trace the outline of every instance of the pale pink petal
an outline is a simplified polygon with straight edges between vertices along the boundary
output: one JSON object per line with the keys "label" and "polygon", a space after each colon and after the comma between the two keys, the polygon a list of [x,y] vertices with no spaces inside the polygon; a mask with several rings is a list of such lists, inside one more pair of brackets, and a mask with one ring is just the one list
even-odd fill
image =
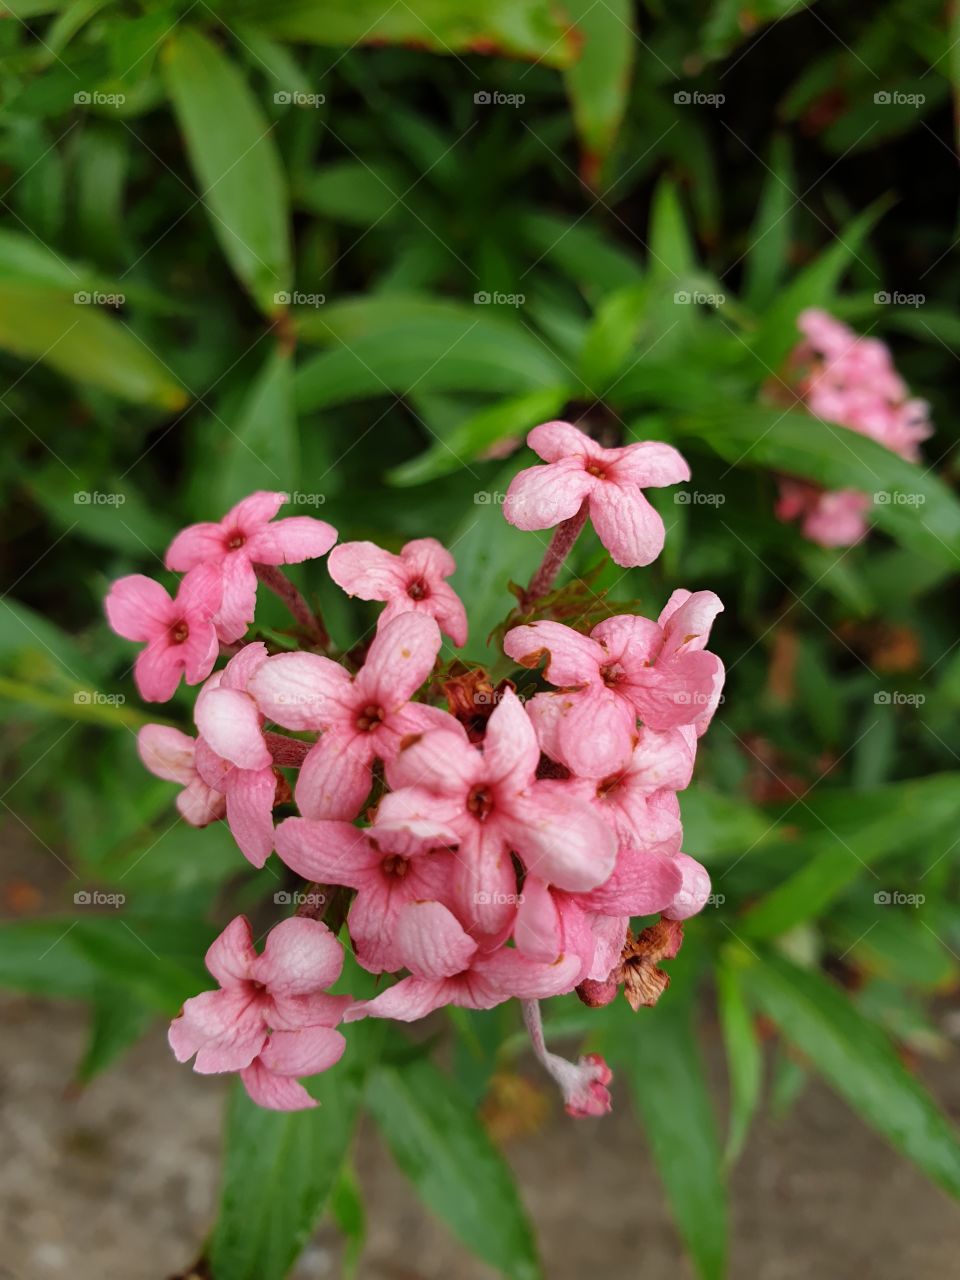
{"label": "pale pink petal", "polygon": [[633,748],[636,735],[636,710],[625,698],[600,685],[580,693],[554,695],[553,702],[534,707],[540,695],[531,702],[529,709],[542,744],[549,755],[563,763],[576,774],[586,777],[604,777],[613,772]]}
{"label": "pale pink petal", "polygon": [[[404,785],[385,795],[378,806],[377,825],[388,824],[398,824],[425,821],[454,826],[464,816],[464,793],[462,787],[453,793],[442,794],[425,786]],[[389,781],[392,766],[388,766],[387,773]]]}
{"label": "pale pink petal", "polygon": [[406,905],[398,915],[395,933],[397,946],[406,966],[416,978],[431,980],[447,978],[466,970],[477,950],[477,944],[466,932],[449,909],[438,902],[419,902]]}
{"label": "pale pink petal", "polygon": [[563,688],[574,687],[598,682],[600,669],[608,659],[604,650],[597,641],[557,622],[546,620],[512,628],[504,637],[503,646],[507,655],[524,667],[535,668],[546,656],[545,677],[554,685]]}
{"label": "pale pink petal", "polygon": [[435,1010],[450,1002],[453,984],[446,979],[426,980],[411,976],[403,979],[371,1000],[359,1003],[351,1008],[345,1016],[344,1021],[351,1022],[370,1016],[408,1022],[419,1020]]}
{"label": "pale pink petal", "polygon": [[536,733],[520,699],[508,688],[488,720],[483,745],[484,774],[492,782],[508,781],[513,790],[520,790],[535,774],[540,756],[540,749]]}
{"label": "pale pink petal", "polygon": [[240,1073],[241,1080],[251,1100],[263,1108],[278,1111],[296,1111],[316,1107],[317,1103],[294,1077],[277,1074],[267,1069],[258,1058]]}
{"label": "pale pink petal", "polygon": [[518,950],[529,959],[547,963],[553,963],[561,953],[562,934],[559,911],[547,883],[535,875],[527,875],[519,902],[513,936]]}
{"label": "pale pink petal", "polygon": [[191,625],[196,620],[210,621],[219,608],[223,594],[222,571],[218,566],[202,564],[196,566],[187,572],[181,581],[175,601],[175,615],[178,611]]}
{"label": "pale pink petal", "polygon": [[515,869],[504,835],[504,823],[488,822],[484,824],[473,822],[465,827],[458,851],[455,856],[452,890],[459,917],[475,936],[490,939],[508,932],[516,915],[518,894]]}
{"label": "pale pink petal", "polygon": [[182,646],[171,644],[167,636],[163,635],[149,643],[138,656],[134,665],[134,678],[141,696],[145,701],[158,702],[167,702],[177,690],[183,671]]}
{"label": "pale pink petal", "polygon": [[663,548],[666,532],[662,519],[640,491],[620,486],[612,481],[603,481],[590,494],[590,517],[597,535],[615,563],[623,567],[645,566],[656,560]]}
{"label": "pale pink petal", "polygon": [[304,817],[312,819],[340,819],[351,821],[357,816],[372,787],[372,765],[375,753],[372,735],[347,734],[332,729],[312,747],[303,761],[295,788],[295,800]]}
{"label": "pale pink petal", "polygon": [[352,698],[352,689],[349,675],[341,665],[325,657],[305,652],[291,652],[270,657],[249,680],[248,690],[267,719],[288,728],[298,730],[322,728],[336,719],[345,715]]}
{"label": "pale pink petal", "polygon": [[716,617],[724,607],[718,596],[712,591],[700,591],[693,593],[680,589],[674,591],[660,615],[658,621],[664,632],[663,656],[671,656],[680,651],[703,650],[708,642],[712,625]]}
{"label": "pale pink petal", "polygon": [[694,751],[679,730],[661,732],[645,726],[639,731],[637,745],[627,766],[630,785],[651,793],[665,788],[674,791],[684,790],[690,783],[694,765]]}
{"label": "pale pink petal", "polygon": [[175,801],[176,807],[186,822],[197,827],[203,827],[226,816],[226,801],[224,795],[211,787],[199,777],[193,780],[180,792]]}
{"label": "pale pink petal", "polygon": [[695,722],[704,716],[709,717],[718,704],[723,675],[722,662],[714,655],[700,649],[684,653],[671,661],[650,669],[642,684],[630,684],[626,692],[644,723],[653,729],[664,730]]}
{"label": "pale pink petal", "polygon": [[203,993],[186,1001],[181,1014],[170,1026],[168,1039],[179,1061],[186,1061],[196,1050],[195,1070],[203,1075],[238,1070],[248,1065],[259,1052],[266,1038],[266,1030],[258,1004],[243,987],[229,989]]}
{"label": "pale pink petal", "polygon": [[456,571],[456,563],[451,553],[436,539],[428,537],[413,540],[405,544],[401,552],[401,558],[415,572],[430,582],[431,590],[435,590],[437,581],[448,577]]}
{"label": "pale pink petal", "polygon": [[329,575],[348,595],[367,600],[386,600],[405,590],[406,574],[400,558],[368,541],[342,543],[333,549],[327,561]]}
{"label": "pale pink petal", "polygon": [[356,688],[385,710],[398,710],[418,690],[432,670],[441,645],[441,635],[436,621],[425,614],[409,613],[394,618],[378,632],[370,647],[363,668],[356,678]]}
{"label": "pale pink petal", "polygon": [[584,892],[602,883],[612,872],[616,858],[616,839],[609,827],[593,808],[556,789],[542,789],[534,785],[529,794],[512,802],[509,818],[503,820],[511,844],[523,861],[527,871],[562,889]]}
{"label": "pale pink petal", "polygon": [[215,563],[221,560],[227,551],[226,539],[221,524],[207,522],[190,525],[177,534],[167,549],[164,563],[168,569],[179,572],[185,572],[199,564],[208,562]]}
{"label": "pale pink petal", "polygon": [[333,1027],[341,1021],[347,1009],[353,1002],[353,997],[349,995],[336,996],[325,992],[313,992],[300,995],[272,995],[265,1003],[265,1015],[268,1026],[274,1030],[299,1030],[303,1028],[316,1026]]}
{"label": "pale pink petal", "polygon": [[483,761],[479,752],[469,744],[465,733],[458,727],[457,731],[445,729],[431,730],[404,744],[387,767],[388,780],[394,789],[418,787],[444,795],[461,795],[470,789],[483,772]]}
{"label": "pale pink petal", "polygon": [[582,967],[581,958],[575,955],[564,956],[550,965],[529,960],[515,949],[502,948],[495,952],[477,959],[474,969],[506,998],[534,999],[567,993],[573,989],[579,979]]}
{"label": "pale pink petal", "polygon": [[685,854],[679,853],[675,860],[682,875],[682,884],[673,900],[662,912],[665,918],[675,920],[683,920],[699,912],[707,902],[711,892],[711,884],[708,872],[699,862]]}
{"label": "pale pink petal", "polygon": [[243,548],[252,562],[271,565],[296,564],[325,555],[336,542],[337,532],[331,525],[317,518],[306,516],[295,516],[286,518],[264,526],[251,535]]}
{"label": "pale pink petal", "polygon": [[639,442],[616,451],[619,455],[607,469],[607,475],[617,483],[630,483],[643,487],[661,487],[689,481],[691,476],[690,468],[683,456],[674,447],[658,442]]}
{"label": "pale pink petal", "polygon": [[682,887],[683,875],[675,857],[623,847],[619,851],[614,872],[604,884],[582,896],[581,902],[592,910],[605,914],[635,916],[653,914],[669,907]]}
{"label": "pale pink petal", "polygon": [[287,500],[287,495],[279,491],[256,491],[233,506],[221,521],[221,528],[229,535],[235,533],[247,536],[257,531],[259,527],[272,519]]}
{"label": "pale pink petal", "polygon": [[219,641],[215,628],[211,623],[203,621],[191,621],[187,638],[177,646],[187,685],[195,685],[205,680],[210,674],[219,654]]}
{"label": "pale pink petal", "polygon": [[205,957],[205,967],[223,988],[229,988],[249,979],[250,966],[258,957],[253,945],[252,929],[246,917],[241,915],[234,918],[207,950]]}
{"label": "pale pink petal", "polygon": [[545,461],[551,463],[569,456],[581,458],[593,457],[598,454],[599,448],[592,439],[576,426],[562,420],[555,420],[535,426],[527,435],[527,445]]}
{"label": "pale pink petal", "polygon": [[660,626],[651,620],[637,615],[618,615],[604,620],[593,629],[592,638],[601,644],[607,656],[606,661],[616,663],[628,677],[635,668],[645,666],[655,660],[662,648],[662,634]]}
{"label": "pale pink petal", "polygon": [[509,523],[522,530],[531,531],[550,528],[577,514],[584,500],[598,483],[597,479],[586,471],[581,460],[577,458],[564,458],[557,462],[542,466],[536,466],[520,471],[509,484],[502,509],[504,517]]}
{"label": "pale pink petal", "polygon": [[137,739],[137,746],[141,761],[152,774],[165,780],[186,786],[197,776],[194,762],[195,742],[193,738],[173,727],[155,724],[149,724],[140,729]]}
{"label": "pale pink petal", "polygon": [[439,582],[432,586],[429,598],[422,603],[421,607],[435,618],[444,633],[448,635],[456,647],[461,647],[466,644],[468,636],[468,622],[465,608],[459,596],[447,583]]}
{"label": "pale pink petal", "polygon": [[255,771],[238,769],[228,780],[226,798],[226,818],[231,831],[243,855],[257,868],[263,867],[273,848],[274,836],[272,813],[276,792],[276,777],[271,767]]}
{"label": "pale pink petal", "polygon": [[326,989],[339,978],[343,965],[342,946],[324,923],[304,917],[291,917],[274,926],[267,938],[263,953],[251,966],[251,977],[266,986],[272,997],[306,995]]}
{"label": "pale pink petal", "polygon": [[169,595],[160,584],[144,575],[135,574],[119,579],[113,583],[105,600],[105,610],[110,627],[118,634],[127,639],[135,641],[148,641],[165,632],[174,619],[174,606]]}
{"label": "pale pink petal", "polygon": [[198,699],[195,708],[195,721],[201,734],[216,753],[243,769],[262,769],[272,766],[272,758],[263,737],[259,712],[255,703],[248,694],[223,687],[205,691]]}
{"label": "pale pink petal", "polygon": [[291,1031],[273,1031],[259,1057],[261,1065],[280,1075],[295,1076],[312,1076],[328,1069],[339,1061],[346,1049],[346,1041],[343,1035],[336,1030],[325,1026],[317,1026]]}
{"label": "pale pink petal", "polygon": [[377,868],[385,855],[372,846],[367,832],[358,830],[348,821],[316,821],[297,817],[285,819],[278,827],[275,834],[277,852],[286,865],[307,880],[344,885],[358,889],[377,878]]}
{"label": "pale pink petal", "polygon": [[216,620],[217,629],[221,639],[228,644],[241,638],[254,620],[257,594],[257,580],[255,572],[247,556],[241,552],[230,552],[221,563],[222,585],[222,597]]}

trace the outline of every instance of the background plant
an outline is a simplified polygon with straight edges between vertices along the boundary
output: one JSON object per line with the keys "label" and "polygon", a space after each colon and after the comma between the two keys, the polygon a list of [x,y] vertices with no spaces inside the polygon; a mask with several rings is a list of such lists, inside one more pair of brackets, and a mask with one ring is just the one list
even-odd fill
{"label": "background plant", "polygon": [[[488,5],[59,4],[18,0],[2,25],[0,296],[6,582],[0,617],[7,817],[62,864],[63,912],[8,922],[0,934],[0,978],[9,988],[88,1001],[93,1031],[79,1078],[88,1079],[199,986],[198,956],[233,910],[286,911],[253,889],[226,831],[193,832],[174,822],[166,785],[143,776],[130,735],[139,727],[124,645],[107,632],[98,604],[111,578],[159,568],[154,553],[181,523],[216,515],[252,487],[285,488],[351,538],[373,537],[394,549],[427,527],[454,549],[478,661],[491,658],[482,641],[505,612],[504,573],[525,582],[541,552],[494,510],[519,465],[504,442],[562,411],[625,441],[655,437],[680,445],[695,471],[687,504],[661,494],[671,536],[652,569],[590,580],[613,599],[661,603],[674,585],[714,587],[728,604],[714,643],[730,668],[726,698],[683,804],[688,846],[710,866],[719,903],[688,929],[667,1001],[641,1018],[571,1005],[547,1034],[589,1037],[626,1080],[700,1274],[724,1273],[725,1175],[756,1111],[768,1062],[757,1041],[757,1014],[778,1029],[770,1066],[776,1098],[790,1097],[812,1068],[945,1188],[960,1189],[957,1139],[900,1058],[946,1048],[928,1004],[956,984],[959,657],[950,602],[960,546],[950,395],[959,341],[951,99],[958,33],[940,5],[759,5],[745,32],[740,6]],[[375,1030],[347,1073],[317,1082],[335,1104],[286,1120],[231,1102],[221,1215],[209,1248],[215,1276],[280,1276],[328,1202],[347,1232],[361,1230],[348,1152],[358,1109],[369,1108],[401,1165],[469,1247],[509,1275],[537,1275],[536,1248],[505,1167],[473,1115],[492,1078],[518,1050],[509,1013],[454,1021],[454,1070]],[[889,341],[913,391],[930,398],[936,431],[920,468],[791,409],[781,379],[800,309],[816,304]],[[915,500],[874,503],[878,533],[851,551],[824,552],[773,519],[777,472]],[[724,1148],[702,1077],[694,1026],[716,1000],[729,1051],[732,1108]],[[342,643],[373,616],[341,600],[320,575],[303,574]],[[586,536],[573,566],[584,577],[600,556]],[[288,1173],[268,1185],[245,1172],[280,1161]]]}

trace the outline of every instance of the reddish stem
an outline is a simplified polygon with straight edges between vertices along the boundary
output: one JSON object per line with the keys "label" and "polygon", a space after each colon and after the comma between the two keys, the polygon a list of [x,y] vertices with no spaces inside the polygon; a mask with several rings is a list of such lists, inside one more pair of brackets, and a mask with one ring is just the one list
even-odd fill
{"label": "reddish stem", "polygon": [[298,589],[276,566],[260,564],[254,566],[258,579],[283,602],[293,617],[312,638],[319,647],[327,649],[329,645],[329,635],[321,617],[313,611]]}
{"label": "reddish stem", "polygon": [[585,500],[577,513],[557,526],[539,567],[535,572],[520,601],[520,608],[525,609],[550,591],[559,572],[585,524],[588,514],[588,504]]}
{"label": "reddish stem", "polygon": [[264,731],[264,739],[276,765],[296,768],[300,766],[313,744],[270,731]]}

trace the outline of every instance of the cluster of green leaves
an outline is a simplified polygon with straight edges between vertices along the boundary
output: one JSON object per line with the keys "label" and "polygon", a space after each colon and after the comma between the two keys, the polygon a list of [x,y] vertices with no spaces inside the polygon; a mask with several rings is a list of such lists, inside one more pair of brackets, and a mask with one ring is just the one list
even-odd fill
{"label": "cluster of green leaves", "polygon": [[[868,18],[777,3],[754,5],[766,60],[781,72],[758,112],[756,65],[739,6],[723,0],[637,14],[625,3],[491,3],[147,5],[16,0],[0,30],[0,161],[6,174],[0,244],[1,474],[13,569],[0,608],[7,806],[71,895],[97,887],[125,898],[116,909],[73,908],[0,926],[0,984],[17,991],[88,1001],[93,1029],[78,1077],[86,1081],[205,983],[202,952],[229,913],[277,914],[262,896],[286,884],[278,862],[253,878],[222,825],[197,833],[174,819],[169,786],[143,774],[132,737],[147,719],[189,723],[189,695],[148,716],[134,700],[127,646],[105,630],[99,604],[110,579],[133,570],[150,572],[179,524],[214,517],[253,487],[284,488],[350,538],[371,537],[392,548],[430,532],[453,548],[472,629],[468,657],[510,674],[490,637],[540,557],[544,540],[506,525],[498,500],[527,455],[510,451],[532,424],[567,411],[625,439],[676,442],[694,466],[690,494],[657,493],[669,531],[665,553],[648,571],[594,571],[600,546],[586,533],[571,567],[595,595],[657,611],[674,586],[711,587],[726,601],[714,644],[730,666],[725,705],[702,746],[697,782],[683,798],[688,847],[710,866],[718,901],[690,924],[669,992],[655,1011],[587,1010],[571,998],[550,1009],[549,1038],[589,1037],[627,1083],[692,1257],[707,1280],[725,1273],[727,1175],[762,1104],[768,1061],[755,1032],[760,1014],[779,1030],[770,1092],[784,1100],[815,1070],[937,1183],[960,1194],[957,1136],[894,1051],[942,1052],[929,998],[955,983],[960,665],[947,595],[960,553],[960,510],[944,468],[915,465],[792,408],[783,370],[802,307],[824,305],[862,330],[893,338],[914,390],[932,397],[937,432],[928,457],[943,458],[957,437],[946,394],[959,344],[950,217],[935,200],[955,39],[937,4],[889,3]],[[351,1027],[349,1056],[313,1086],[323,1108],[291,1117],[258,1112],[239,1092],[230,1103],[221,1212],[207,1250],[215,1277],[282,1277],[327,1205],[357,1255],[364,1212],[348,1154],[357,1116],[368,1109],[404,1172],[468,1247],[510,1277],[538,1276],[537,1248],[507,1168],[475,1115],[492,1077],[518,1050],[512,1011],[452,1018],[455,1071],[442,1071],[397,1031]],[[777,472],[893,497],[872,510],[879,532],[855,549],[826,553],[773,519]],[[695,1035],[700,1010],[715,999],[728,1052],[731,1101],[726,1141],[720,1141]],[[320,601],[337,642],[348,647],[372,620],[310,565],[300,580]],[[896,176],[901,147],[933,156],[921,173],[932,214]],[[878,289],[927,294],[922,309],[876,304]],[[725,111],[673,100],[691,87],[728,97]],[[266,599],[257,625],[280,634],[284,616]],[[873,900],[893,890],[927,899],[920,908]],[[885,90],[925,97],[919,106],[873,101]]]}

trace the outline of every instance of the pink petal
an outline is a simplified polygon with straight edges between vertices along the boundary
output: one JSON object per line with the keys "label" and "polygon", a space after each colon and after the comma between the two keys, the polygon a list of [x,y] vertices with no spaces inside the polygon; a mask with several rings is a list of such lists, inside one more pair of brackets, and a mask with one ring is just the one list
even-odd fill
{"label": "pink petal", "polygon": [[515,869],[505,837],[505,824],[501,822],[476,823],[472,821],[465,828],[455,859],[452,889],[459,916],[475,936],[491,939],[501,937],[508,932],[516,915],[518,894]]}
{"label": "pink petal", "polygon": [[540,749],[536,733],[521,701],[512,690],[507,689],[488,721],[483,744],[484,774],[492,782],[508,781],[513,790],[518,790],[534,777],[540,759]]}
{"label": "pink petal", "polygon": [[523,861],[527,871],[562,889],[584,891],[602,883],[612,872],[616,859],[616,837],[593,808],[556,789],[541,789],[535,785],[527,796],[519,798],[512,803],[507,827],[511,844]]}
{"label": "pink petal", "polygon": [[561,954],[562,934],[559,911],[547,883],[535,875],[528,875],[524,882],[514,929],[514,938],[518,950],[529,959],[552,964]]}
{"label": "pink petal", "polygon": [[165,780],[186,786],[197,776],[194,762],[195,742],[193,738],[173,727],[155,724],[149,724],[140,729],[137,739],[137,746],[141,761],[152,774]]}
{"label": "pink petal", "polygon": [[178,646],[185,680],[188,685],[196,685],[203,681],[210,675],[219,654],[219,641],[215,628],[211,623],[193,621],[190,626],[189,634],[184,642]]}
{"label": "pink petal", "polygon": [[205,956],[205,966],[223,989],[248,980],[250,966],[258,957],[253,945],[252,930],[246,916],[237,916],[221,933],[209,948]]}
{"label": "pink petal", "polygon": [[569,456],[584,458],[594,456],[598,448],[588,435],[575,426],[564,421],[554,420],[534,427],[527,435],[527,445],[545,461],[551,463]]}
{"label": "pink petal", "polygon": [[260,1064],[274,1073],[295,1077],[315,1075],[332,1067],[341,1059],[346,1047],[346,1041],[343,1035],[334,1029],[322,1026],[317,1026],[291,1031],[275,1031],[269,1038],[259,1057]]}
{"label": "pink petal", "polygon": [[176,691],[183,673],[183,656],[180,651],[182,646],[171,644],[167,635],[162,635],[147,645],[138,656],[134,665],[134,678],[141,696],[145,701],[158,702],[167,702]]}
{"label": "pink petal", "polygon": [[135,574],[119,579],[113,583],[105,600],[105,610],[110,627],[118,634],[127,639],[135,641],[148,641],[166,632],[174,618],[174,606],[168,594],[160,584],[144,575]]}
{"label": "pink petal", "polygon": [[421,1019],[450,1001],[452,984],[446,980],[426,980],[411,976],[403,979],[373,999],[353,1006],[345,1015],[344,1022],[351,1022],[370,1016],[408,1022]]}
{"label": "pink petal", "polygon": [[340,819],[351,821],[357,817],[371,789],[374,752],[370,737],[331,729],[310,749],[301,767],[295,790],[296,803],[304,817],[312,819]]}
{"label": "pink petal", "polygon": [[615,563],[623,567],[645,566],[656,560],[663,548],[666,532],[662,519],[639,490],[620,486],[611,479],[598,484],[590,495],[590,517],[597,535]]}
{"label": "pink petal", "polygon": [[220,687],[203,691],[196,701],[195,720],[200,733],[216,753],[241,768],[252,770],[272,767],[272,757],[261,732],[261,720],[256,704],[249,695],[229,688]]}
{"label": "pink petal", "polygon": [[579,979],[582,967],[581,959],[575,955],[565,956],[550,965],[529,960],[515,949],[502,948],[492,954],[481,957],[475,962],[475,971],[505,998],[535,999],[567,993],[573,989]]}
{"label": "pink petal", "polygon": [[624,698],[601,685],[579,693],[536,696],[529,705],[529,711],[536,727],[540,742],[547,754],[563,763],[576,774],[586,777],[605,777],[614,772],[632,750],[636,734],[636,709]]}
{"label": "pink petal", "polygon": [[259,771],[237,770],[230,778],[226,795],[226,818],[232,834],[244,856],[256,867],[262,867],[272,851],[274,839],[272,812],[276,794],[276,777],[271,767]]}
{"label": "pink petal", "polygon": [[337,541],[337,532],[331,525],[317,518],[306,516],[295,516],[286,518],[262,527],[249,538],[244,547],[252,562],[271,565],[296,564],[325,555]]}
{"label": "pink petal", "polygon": [[637,745],[627,766],[630,785],[651,793],[665,788],[674,791],[684,790],[690,783],[694,765],[694,752],[678,730],[661,732],[645,726],[639,731]]}
{"label": "pink petal", "polygon": [[428,537],[413,540],[405,544],[401,552],[401,558],[419,575],[428,581],[433,591],[440,580],[448,577],[456,571],[456,563],[450,552],[436,539]]}
{"label": "pink petal", "polygon": [[701,591],[694,593],[679,589],[673,592],[658,620],[664,632],[663,651],[664,656],[671,656],[681,651],[703,650],[708,642],[712,625],[716,617],[725,608],[718,596],[711,591]]}
{"label": "pink petal", "polygon": [[329,575],[348,595],[367,600],[386,600],[404,591],[406,578],[400,558],[368,541],[342,543],[333,549],[327,561]]}
{"label": "pink petal", "polygon": [[378,632],[370,647],[363,668],[356,678],[356,689],[386,710],[398,710],[418,690],[432,670],[441,645],[440,631],[436,621],[428,615],[409,613],[394,618]]}
{"label": "pink petal", "polygon": [[266,1001],[265,1010],[267,1024],[274,1030],[299,1030],[303,1028],[316,1026],[331,1027],[341,1022],[347,1009],[353,1002],[353,997],[349,995],[335,996],[322,991],[303,995],[273,995]]}
{"label": "pink petal", "polygon": [[176,535],[167,550],[164,563],[168,569],[180,572],[185,572],[197,565],[205,562],[218,563],[227,552],[226,540],[223,529],[220,524],[206,522],[190,525]]}
{"label": "pink petal", "polygon": [[257,594],[257,578],[249,559],[241,550],[228,553],[221,564],[222,584],[222,598],[216,620],[218,632],[224,642],[231,643],[241,638],[254,620]]}
{"label": "pink petal", "polygon": [[263,1108],[279,1111],[295,1111],[316,1107],[318,1104],[295,1078],[274,1073],[267,1069],[258,1058],[239,1075],[252,1101]]}
{"label": "pink petal", "polygon": [[352,697],[351,679],[344,668],[327,657],[303,652],[291,652],[270,657],[249,680],[248,690],[267,719],[288,728],[298,730],[321,728],[344,715]]}
{"label": "pink petal", "polygon": [[645,667],[656,659],[662,647],[662,634],[660,626],[651,620],[638,615],[618,615],[604,620],[593,629],[592,638],[601,644],[607,656],[605,661],[618,663],[629,676],[638,668]]}
{"label": "pink petal", "polygon": [[[377,825],[433,822],[454,827],[463,818],[464,802],[463,790],[459,790],[454,794],[441,794],[425,786],[402,786],[383,797],[377,810]],[[390,779],[392,766],[388,766],[387,773]]]}
{"label": "pink petal", "polygon": [[468,636],[468,624],[466,610],[460,598],[448,584],[441,582],[432,587],[430,597],[424,602],[425,610],[431,613],[444,633],[448,635],[456,647],[461,647],[466,644]]}
{"label": "pink petal", "polygon": [[512,628],[504,637],[503,646],[507,655],[524,667],[533,668],[538,666],[544,654],[548,657],[544,674],[551,683],[561,688],[574,687],[598,682],[600,669],[607,660],[606,653],[597,641],[557,622],[546,620]]}
{"label": "pink petal", "polygon": [[722,664],[716,656],[704,651],[696,650],[684,653],[673,660],[650,669],[643,685],[633,685],[627,691],[632,702],[645,724],[655,729],[664,730],[691,723],[712,714],[719,700],[723,674]]}
{"label": "pink petal", "polygon": [[585,470],[581,459],[565,458],[557,462],[543,466],[535,466],[521,471],[510,481],[503,506],[503,517],[515,527],[528,531],[550,528],[575,515],[598,481]]}
{"label": "pink petal", "polygon": [[181,581],[175,601],[175,615],[178,611],[192,627],[198,620],[209,621],[219,609],[223,591],[223,575],[219,567],[208,564],[200,564],[189,570]]}
{"label": "pink petal", "polygon": [[270,996],[279,997],[311,994],[327,988],[339,978],[343,964],[343,952],[340,944],[328,928],[321,922],[304,917],[292,917],[281,922],[269,932],[262,955],[251,966],[251,978],[267,986]]}
{"label": "pink petal", "polygon": [[699,912],[707,902],[711,892],[711,886],[709,874],[699,862],[685,854],[681,853],[676,856],[676,862],[682,875],[682,884],[672,902],[662,913],[666,919],[683,920]]}
{"label": "pink petal", "polygon": [[287,495],[279,491],[255,491],[230,509],[221,522],[221,528],[229,534],[234,533],[241,533],[246,536],[252,535],[264,524],[271,521],[287,500]]}
{"label": "pink petal", "polygon": [[206,1074],[238,1070],[248,1065],[259,1052],[267,1035],[259,1007],[247,989],[238,987],[231,989],[205,992],[186,1001],[180,1016],[171,1023],[168,1039],[179,1061],[185,1061],[196,1051],[195,1071]]}
{"label": "pink petal", "polygon": [[267,660],[268,654],[266,646],[263,642],[253,642],[243,646],[238,653],[231,658],[222,672],[222,688],[246,692],[251,678]]}
{"label": "pink petal", "polygon": [[582,904],[597,912],[617,916],[647,915],[662,911],[672,903],[682,887],[683,877],[676,858],[661,854],[644,852],[624,847],[618,853],[615,871],[604,884],[581,898]]}
{"label": "pink petal", "polygon": [[390,784],[394,789],[417,787],[443,795],[458,796],[468,791],[483,772],[483,761],[479,752],[468,743],[465,733],[458,727],[457,732],[446,729],[432,730],[403,745],[388,766],[387,773]]}
{"label": "pink petal", "polygon": [[477,944],[465,931],[450,910],[438,902],[419,902],[406,905],[398,915],[396,926],[396,943],[407,967],[416,978],[433,980],[450,977],[467,969],[477,949]]}
{"label": "pink petal", "polygon": [[643,487],[661,487],[689,481],[691,477],[690,468],[683,456],[674,447],[658,442],[639,442],[616,451],[619,455],[607,470],[607,474],[618,483],[630,483]]}
{"label": "pink petal", "polygon": [[197,827],[205,826],[224,817],[226,812],[226,803],[224,795],[207,784],[198,776],[182,790],[176,800],[176,807],[186,822]]}
{"label": "pink petal", "polygon": [[359,888],[378,878],[376,873],[384,854],[372,847],[367,832],[358,830],[348,821],[314,821],[295,817],[284,820],[278,827],[275,834],[277,852],[286,865],[307,880]]}

